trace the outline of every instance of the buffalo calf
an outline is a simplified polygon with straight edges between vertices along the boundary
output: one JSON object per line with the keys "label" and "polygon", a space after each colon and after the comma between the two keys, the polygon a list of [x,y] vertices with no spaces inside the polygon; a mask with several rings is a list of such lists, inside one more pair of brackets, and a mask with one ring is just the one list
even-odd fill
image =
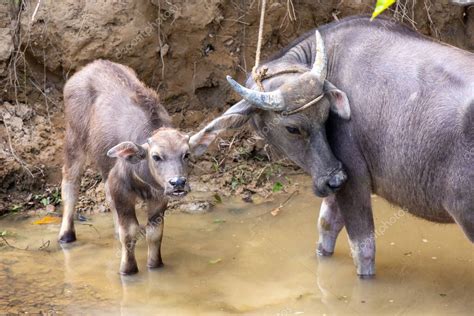
{"label": "buffalo calf", "polygon": [[164,212],[170,197],[183,197],[190,189],[187,179],[189,151],[188,136],[172,127],[170,118],[160,102],[157,94],[138,80],[133,70],[125,66],[104,60],[98,60],[89,64],[70,78],[64,87],[64,97],[66,124],[65,150],[62,185],[62,193],[64,212],[59,237],[59,243],[68,243],[76,240],[73,218],[82,172],[87,159],[99,170],[105,183],[106,197],[112,210],[122,246],[120,274],[132,274],[138,272],[134,251],[139,227],[135,210],[136,199],[143,199],[147,205],[148,222],[146,226],[146,238],[148,245],[148,268],[155,268],[162,265],[161,248],[164,220]]}

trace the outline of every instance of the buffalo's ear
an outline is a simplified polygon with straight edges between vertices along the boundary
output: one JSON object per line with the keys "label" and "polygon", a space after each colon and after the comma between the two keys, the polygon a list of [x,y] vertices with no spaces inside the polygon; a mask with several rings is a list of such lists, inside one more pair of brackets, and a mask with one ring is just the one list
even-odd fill
{"label": "buffalo's ear", "polygon": [[124,159],[126,161],[130,163],[135,164],[146,158],[148,145],[139,145],[129,141],[125,141],[115,146],[108,150],[107,155],[108,157]]}
{"label": "buffalo's ear", "polygon": [[331,110],[342,118],[346,120],[350,119],[351,112],[349,102],[346,93],[345,93],[337,88],[331,83],[325,79],[324,86],[324,91],[330,102]]}
{"label": "buffalo's ear", "polygon": [[195,156],[200,156],[206,151],[208,147],[221,132],[228,129],[236,129],[241,127],[248,121],[255,109],[251,104],[243,100],[234,105],[221,115],[212,121],[206,126],[190,138],[189,143],[191,150]]}

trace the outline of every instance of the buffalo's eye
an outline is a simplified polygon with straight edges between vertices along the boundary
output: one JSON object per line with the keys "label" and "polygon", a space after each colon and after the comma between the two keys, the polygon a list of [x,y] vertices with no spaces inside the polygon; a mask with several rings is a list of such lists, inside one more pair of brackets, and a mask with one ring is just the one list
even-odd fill
{"label": "buffalo's eye", "polygon": [[186,160],[190,158],[190,153],[187,153],[183,155],[183,159]]}
{"label": "buffalo's eye", "polygon": [[287,131],[291,134],[295,134],[300,135],[301,133],[300,129],[295,127],[290,126],[286,126]]}
{"label": "buffalo's eye", "polygon": [[152,157],[154,161],[158,162],[163,160],[162,157],[156,154],[152,155]]}

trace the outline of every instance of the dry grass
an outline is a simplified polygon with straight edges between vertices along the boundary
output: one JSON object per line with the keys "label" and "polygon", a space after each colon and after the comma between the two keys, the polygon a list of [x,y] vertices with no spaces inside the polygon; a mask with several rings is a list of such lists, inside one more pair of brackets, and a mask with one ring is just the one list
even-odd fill
{"label": "dry grass", "polygon": [[[416,11],[421,9],[418,0],[397,0],[393,10],[393,15],[398,21],[410,24],[416,31],[418,29],[416,21]],[[431,0],[423,0],[423,8],[426,14],[429,25],[431,32],[432,37],[439,38],[440,34],[439,30],[434,22],[432,18],[431,11],[432,4]]]}
{"label": "dry grass", "polygon": [[[49,106],[50,100],[45,92],[46,88],[46,72],[45,65],[46,55],[43,51],[43,64],[42,85],[34,78],[33,71],[29,65],[27,60],[26,53],[30,45],[30,34],[29,30],[22,30],[21,24],[23,12],[28,12],[29,6],[34,4],[33,3],[23,0],[12,3],[12,10],[14,18],[12,21],[12,26],[13,50],[9,60],[7,68],[8,72],[7,76],[2,83],[5,91],[13,91],[13,102],[18,107],[20,102],[24,103],[28,103],[27,91],[31,88],[35,89],[43,96],[49,125],[51,128],[50,110]],[[31,166],[28,165],[22,157],[17,154],[12,143],[11,130],[5,119],[2,117],[7,137],[10,154],[13,159],[18,162],[31,178],[35,178],[34,174],[31,170]],[[38,1],[35,5],[34,15],[37,14],[41,1]],[[33,15],[30,24],[33,22]],[[42,169],[38,170],[42,173]]]}

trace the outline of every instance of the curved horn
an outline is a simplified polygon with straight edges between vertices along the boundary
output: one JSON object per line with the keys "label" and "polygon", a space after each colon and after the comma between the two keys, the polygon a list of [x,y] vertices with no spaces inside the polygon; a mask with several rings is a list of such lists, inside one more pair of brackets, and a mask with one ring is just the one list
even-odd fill
{"label": "curved horn", "polygon": [[315,74],[321,81],[325,81],[327,74],[327,56],[326,54],[324,42],[318,30],[315,31],[316,43],[316,54],[315,61],[312,68],[311,72]]}
{"label": "curved horn", "polygon": [[249,102],[257,107],[265,110],[280,111],[284,110],[286,108],[285,104],[284,99],[280,90],[276,90],[271,92],[261,92],[249,89],[241,85],[234,80],[230,76],[226,76],[227,80],[233,89],[235,91],[245,100]]}

